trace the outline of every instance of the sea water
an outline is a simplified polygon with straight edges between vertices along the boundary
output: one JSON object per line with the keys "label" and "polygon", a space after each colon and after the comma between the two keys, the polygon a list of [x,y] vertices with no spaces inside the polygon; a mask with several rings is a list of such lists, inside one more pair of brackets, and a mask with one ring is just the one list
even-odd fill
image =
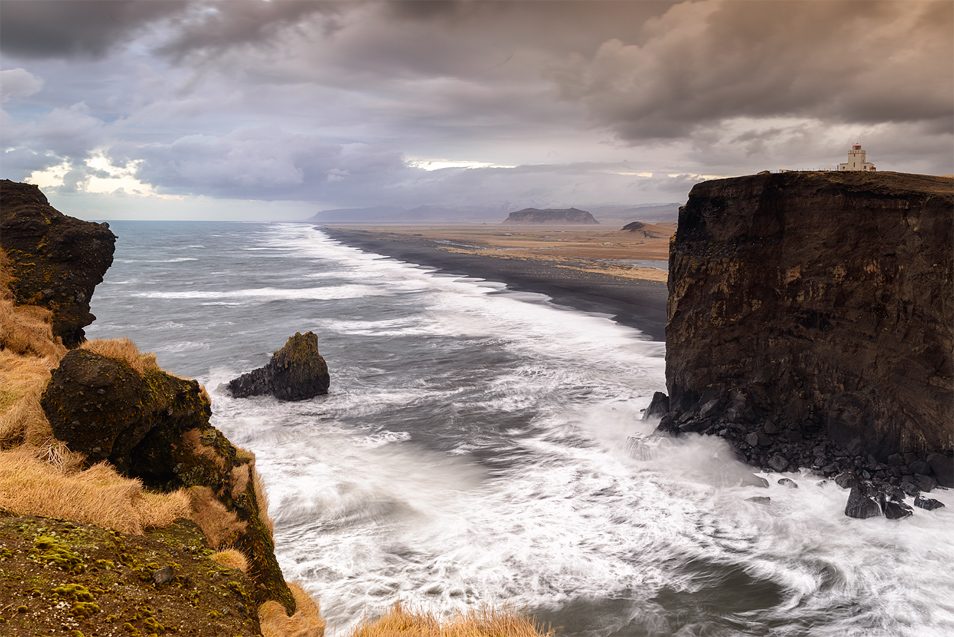
{"label": "sea water", "polygon": [[[397,601],[443,615],[474,606],[512,606],[575,636],[646,635],[831,635],[938,636],[954,634],[954,499],[948,490],[932,493],[948,507],[900,521],[850,519],[842,515],[848,492],[805,473],[790,474],[798,489],[777,484],[782,475],[768,474],[769,488],[738,487],[725,477],[742,470],[721,440],[698,437],[673,440],[653,436],[654,422],[640,419],[654,391],[664,389],[664,346],[604,316],[557,307],[544,295],[511,292],[501,283],[454,276],[351,248],[304,224],[113,222],[118,239],[114,264],[93,296],[91,338],[130,337],[169,371],[199,379],[213,397],[213,423],[238,445],[253,450],[266,485],[279,560],[287,579],[299,581],[319,599],[331,634],[342,635],[364,617],[377,615]],[[314,330],[332,375],[329,395],[291,404],[266,397],[233,400],[222,388],[225,382],[266,362],[291,334]]]}

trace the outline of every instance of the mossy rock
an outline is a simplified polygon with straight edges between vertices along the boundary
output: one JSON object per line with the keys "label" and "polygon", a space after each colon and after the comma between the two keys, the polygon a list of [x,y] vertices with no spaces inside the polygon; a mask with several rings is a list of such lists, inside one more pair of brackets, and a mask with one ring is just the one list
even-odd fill
{"label": "mossy rock", "polygon": [[[140,376],[128,364],[84,350],[73,350],[66,355],[52,375],[41,402],[57,438],[65,441],[72,450],[88,454],[88,464],[107,458],[123,475],[141,479],[146,487],[161,491],[172,491],[180,488],[207,487],[230,514],[234,514],[241,529],[230,541],[245,554],[251,565],[252,595],[257,603],[276,599],[292,613],[296,605],[274,555],[274,543],[260,519],[260,511],[252,480],[238,493],[233,494],[233,470],[243,465],[251,466],[251,457],[238,451],[224,435],[209,423],[211,409],[207,396],[196,381],[182,379],[158,370],[147,370]],[[120,554],[120,562],[127,565],[129,557]]]}
{"label": "mossy rock", "polygon": [[54,335],[61,337],[66,347],[75,347],[85,340],[83,328],[96,318],[89,312],[91,296],[112,262],[116,237],[106,224],[83,221],[63,214],[52,207],[37,186],[0,179],[0,245],[9,257],[13,279],[10,288],[18,305],[35,305],[47,308],[53,312],[52,323]]}

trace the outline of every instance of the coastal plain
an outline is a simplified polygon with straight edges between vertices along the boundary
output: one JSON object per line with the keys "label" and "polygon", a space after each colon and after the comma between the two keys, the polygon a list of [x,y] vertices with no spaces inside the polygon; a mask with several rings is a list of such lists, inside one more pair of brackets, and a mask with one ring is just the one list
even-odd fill
{"label": "coastal plain", "polygon": [[653,340],[663,341],[666,320],[667,272],[646,262],[668,260],[670,238],[676,229],[676,223],[639,223],[634,230],[623,230],[618,227],[489,224],[475,225],[329,225],[321,228],[331,237],[348,245],[398,259],[436,268],[441,271],[501,282],[516,290],[547,294],[557,303],[583,310],[612,314],[619,323],[637,328]]}

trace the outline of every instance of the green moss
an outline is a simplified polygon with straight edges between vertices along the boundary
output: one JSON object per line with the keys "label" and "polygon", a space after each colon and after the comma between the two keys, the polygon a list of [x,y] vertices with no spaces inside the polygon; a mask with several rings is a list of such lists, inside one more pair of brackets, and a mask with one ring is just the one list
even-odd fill
{"label": "green moss", "polygon": [[95,599],[91,592],[85,586],[78,584],[66,584],[53,589],[51,593],[55,596],[73,600],[79,602],[91,602]]}
{"label": "green moss", "polygon": [[115,568],[115,564],[110,560],[103,559],[95,560],[95,565],[99,568],[106,570],[111,570]]}
{"label": "green moss", "polygon": [[32,558],[38,561],[57,566],[65,571],[78,574],[85,571],[85,566],[80,556],[75,553],[64,543],[54,536],[39,536],[34,541],[34,549],[29,552]]}
{"label": "green moss", "polygon": [[96,604],[92,602],[76,602],[72,608],[70,614],[76,617],[87,618],[96,613],[100,612],[100,607]]}

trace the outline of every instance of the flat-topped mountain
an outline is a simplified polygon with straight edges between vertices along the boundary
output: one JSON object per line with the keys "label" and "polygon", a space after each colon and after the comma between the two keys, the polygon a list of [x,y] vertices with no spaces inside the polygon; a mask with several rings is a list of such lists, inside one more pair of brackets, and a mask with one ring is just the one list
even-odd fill
{"label": "flat-topped mountain", "polygon": [[511,212],[503,224],[550,224],[567,225],[600,224],[589,212],[575,208],[563,209],[546,209],[526,208],[518,211]]}

